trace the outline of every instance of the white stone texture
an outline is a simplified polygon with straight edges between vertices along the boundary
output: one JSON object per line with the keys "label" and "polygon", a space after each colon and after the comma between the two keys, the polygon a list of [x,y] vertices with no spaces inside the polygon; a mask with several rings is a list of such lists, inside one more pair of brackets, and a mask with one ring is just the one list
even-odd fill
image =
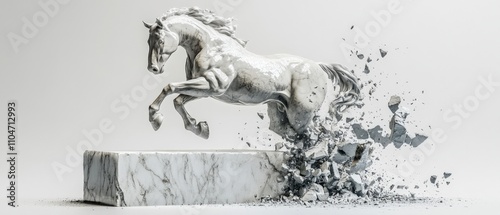
{"label": "white stone texture", "polygon": [[253,202],[261,197],[268,196],[275,197],[282,193],[284,184],[283,180],[279,181],[279,169],[283,162],[283,153],[266,151],[175,151],[153,152],[115,152],[85,151],[84,156],[84,200],[117,206],[189,205],[196,204],[223,204]]}

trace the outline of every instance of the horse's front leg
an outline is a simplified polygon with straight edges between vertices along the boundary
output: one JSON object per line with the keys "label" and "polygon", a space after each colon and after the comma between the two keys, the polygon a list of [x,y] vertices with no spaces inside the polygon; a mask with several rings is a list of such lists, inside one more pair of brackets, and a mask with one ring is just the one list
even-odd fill
{"label": "horse's front leg", "polygon": [[206,97],[205,92],[207,92],[210,88],[209,84],[204,77],[200,77],[200,78],[188,80],[188,81],[176,83],[171,83],[164,87],[161,93],[149,107],[149,120],[154,130],[158,130],[161,125],[163,121],[163,115],[159,112],[161,104],[165,98],[167,96],[173,93],[182,93],[177,91],[187,88],[192,90],[194,92],[190,95],[196,95],[193,97]]}
{"label": "horse's front leg", "polygon": [[152,126],[155,131],[158,130],[162,123],[163,119],[163,114],[159,113],[160,106],[164,99],[168,94],[168,90],[164,89],[168,87],[165,87],[157,98],[154,101],[149,107],[149,120]]}
{"label": "horse's front leg", "polygon": [[[203,73],[203,76],[183,82],[171,83],[166,86],[156,100],[151,104],[149,109],[150,121],[154,129],[157,130],[160,126],[164,117],[158,112],[161,104],[165,97],[173,93],[177,93],[193,97],[207,97],[221,95],[226,91],[234,77],[234,72],[225,73],[219,69],[213,68]],[[190,131],[204,138],[208,138],[208,126],[205,122],[197,124],[194,128],[188,127]],[[186,111],[183,108],[178,110],[185,121],[189,118]]]}

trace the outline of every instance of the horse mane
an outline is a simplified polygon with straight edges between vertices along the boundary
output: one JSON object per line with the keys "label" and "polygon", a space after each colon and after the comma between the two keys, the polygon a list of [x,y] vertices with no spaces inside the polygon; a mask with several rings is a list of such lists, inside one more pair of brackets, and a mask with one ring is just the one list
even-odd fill
{"label": "horse mane", "polygon": [[159,20],[163,21],[170,17],[175,16],[185,15],[193,18],[211,27],[220,33],[226,35],[230,37],[236,41],[244,47],[247,42],[240,39],[235,36],[236,25],[232,23],[234,22],[232,18],[224,18],[217,15],[213,12],[207,9],[201,9],[197,7],[193,7],[189,8],[174,8],[170,9],[164,14],[162,16]]}

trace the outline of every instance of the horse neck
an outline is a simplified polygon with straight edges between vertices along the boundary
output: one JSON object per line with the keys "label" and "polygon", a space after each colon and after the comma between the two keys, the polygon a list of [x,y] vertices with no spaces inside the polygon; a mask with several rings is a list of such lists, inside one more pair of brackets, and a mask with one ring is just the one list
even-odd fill
{"label": "horse neck", "polygon": [[203,24],[199,21],[193,18],[185,16],[177,16],[171,17],[168,21],[170,30],[176,32],[179,36],[180,39],[179,44],[181,46],[187,51],[188,55],[192,55],[196,56],[200,51],[211,43],[221,38],[221,34],[217,32],[212,28]]}

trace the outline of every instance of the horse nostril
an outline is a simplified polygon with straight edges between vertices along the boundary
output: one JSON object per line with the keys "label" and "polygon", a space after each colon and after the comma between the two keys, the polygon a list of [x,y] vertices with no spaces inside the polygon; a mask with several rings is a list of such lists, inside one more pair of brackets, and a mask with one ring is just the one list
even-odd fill
{"label": "horse nostril", "polygon": [[155,65],[153,65],[149,67],[149,71],[155,73],[157,73],[159,71],[158,67]]}

